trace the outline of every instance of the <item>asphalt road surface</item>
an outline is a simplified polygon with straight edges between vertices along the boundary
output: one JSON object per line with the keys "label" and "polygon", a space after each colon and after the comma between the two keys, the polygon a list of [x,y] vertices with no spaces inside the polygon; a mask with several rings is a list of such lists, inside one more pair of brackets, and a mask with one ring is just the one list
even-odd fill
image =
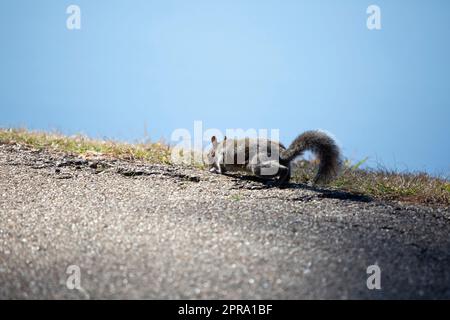
{"label": "asphalt road surface", "polygon": [[[437,209],[393,203],[382,203],[340,192],[293,184],[284,189],[270,188],[245,176],[221,176],[197,169],[91,158],[87,160],[68,155],[38,151],[15,145],[0,145],[0,299],[104,299],[108,298],[141,299],[311,299],[450,298],[450,210],[446,208]],[[379,265],[381,290],[367,288],[367,267]]]}

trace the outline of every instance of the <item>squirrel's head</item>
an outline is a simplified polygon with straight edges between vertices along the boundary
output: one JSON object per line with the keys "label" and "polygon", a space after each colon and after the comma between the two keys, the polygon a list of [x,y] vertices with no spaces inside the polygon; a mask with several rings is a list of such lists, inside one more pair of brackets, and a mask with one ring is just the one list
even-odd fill
{"label": "squirrel's head", "polygon": [[[212,136],[211,139],[212,147],[207,154],[207,165],[208,165],[211,172],[215,172],[218,170],[217,165],[218,167],[217,160],[217,154],[219,143],[216,137],[217,136]],[[226,136],[224,139],[225,142],[226,138]]]}

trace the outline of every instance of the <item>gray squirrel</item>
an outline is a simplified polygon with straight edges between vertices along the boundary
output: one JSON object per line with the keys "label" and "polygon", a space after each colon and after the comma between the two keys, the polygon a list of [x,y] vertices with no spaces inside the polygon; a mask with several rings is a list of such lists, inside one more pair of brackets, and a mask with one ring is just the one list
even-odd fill
{"label": "gray squirrel", "polygon": [[269,180],[274,178],[277,185],[281,185],[289,182],[291,175],[290,163],[298,156],[301,156],[304,152],[308,150],[314,153],[318,158],[320,162],[317,174],[314,179],[313,184],[324,184],[329,182],[332,178],[336,176],[339,170],[341,162],[340,157],[340,151],[334,139],[322,131],[306,131],[298,136],[287,149],[280,143],[265,139],[252,139],[248,138],[242,139],[227,139],[226,136],[222,142],[218,142],[215,136],[211,137],[212,147],[207,154],[207,158],[211,173],[212,172],[223,174],[228,171],[243,171],[254,174],[258,177]]}

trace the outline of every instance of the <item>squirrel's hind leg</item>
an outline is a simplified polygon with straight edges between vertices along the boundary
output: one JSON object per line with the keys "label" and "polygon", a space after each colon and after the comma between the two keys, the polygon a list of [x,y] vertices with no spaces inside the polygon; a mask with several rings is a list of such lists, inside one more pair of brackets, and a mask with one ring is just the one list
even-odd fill
{"label": "squirrel's hind leg", "polygon": [[280,168],[279,177],[277,181],[278,186],[279,185],[282,185],[288,183],[291,177],[291,172],[290,167],[285,167],[287,166],[280,165]]}
{"label": "squirrel's hind leg", "polygon": [[283,165],[281,165],[278,161],[273,160],[267,161],[259,163],[249,165],[251,172],[255,175],[261,178],[266,179],[272,179],[278,177],[277,184],[282,184],[286,182],[290,179],[290,168]]}

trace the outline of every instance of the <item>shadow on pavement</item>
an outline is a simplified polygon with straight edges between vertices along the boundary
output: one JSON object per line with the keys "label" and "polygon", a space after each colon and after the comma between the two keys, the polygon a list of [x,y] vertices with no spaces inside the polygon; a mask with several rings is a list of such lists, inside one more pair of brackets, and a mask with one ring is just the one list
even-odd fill
{"label": "shadow on pavement", "polygon": [[[300,183],[289,183],[282,185],[278,185],[272,180],[266,180],[255,176],[249,175],[244,175],[225,173],[225,175],[231,178],[236,182],[245,182],[237,187],[240,189],[247,189],[256,190],[273,188],[288,189],[304,189],[320,193],[317,198],[326,198],[343,200],[359,202],[365,202],[367,203],[373,201],[371,197],[359,194],[352,193],[344,191],[336,190],[329,189]],[[302,198],[295,199],[299,201],[305,200]]]}

